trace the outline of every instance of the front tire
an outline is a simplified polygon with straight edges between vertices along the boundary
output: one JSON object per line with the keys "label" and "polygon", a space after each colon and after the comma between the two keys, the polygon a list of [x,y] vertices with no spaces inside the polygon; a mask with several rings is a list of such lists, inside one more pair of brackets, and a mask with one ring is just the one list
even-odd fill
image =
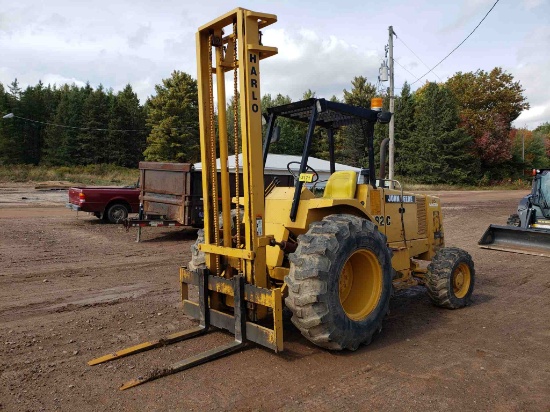
{"label": "front tire", "polygon": [[426,285],[428,294],[432,301],[438,306],[453,309],[461,308],[470,304],[475,282],[475,273],[474,264],[470,255],[464,250],[457,248],[442,248],[437,252],[432,261],[428,266],[428,270],[426,274]]}
{"label": "front tire", "polygon": [[385,237],[371,221],[351,215],[340,214],[326,216],[322,221],[312,223],[307,233],[298,237],[298,247],[295,253],[289,255],[290,271],[285,280],[288,286],[288,296],[285,300],[286,305],[293,313],[292,322],[307,339],[319,346],[329,349],[338,350],[345,349],[356,350],[360,344],[368,344],[374,335],[381,330],[383,318],[388,311],[392,285],[391,252],[387,246]]}
{"label": "front tire", "polygon": [[521,225],[521,220],[518,214],[511,214],[507,220],[507,225],[509,226],[520,227]]}

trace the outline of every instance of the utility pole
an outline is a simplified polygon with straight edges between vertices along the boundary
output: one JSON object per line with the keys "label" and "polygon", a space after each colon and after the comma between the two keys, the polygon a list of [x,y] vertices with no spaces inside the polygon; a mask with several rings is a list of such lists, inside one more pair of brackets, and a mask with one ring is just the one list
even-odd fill
{"label": "utility pole", "polygon": [[[395,33],[393,30],[393,26],[389,26],[389,61],[390,83],[389,93],[390,95],[390,101],[389,112],[394,113],[395,104],[394,97],[394,71],[393,48],[393,37]],[[395,154],[394,133],[394,129],[395,119],[392,115],[389,125],[389,179],[392,180],[394,179],[394,160]],[[393,188],[393,183],[394,182],[390,183],[390,188]]]}

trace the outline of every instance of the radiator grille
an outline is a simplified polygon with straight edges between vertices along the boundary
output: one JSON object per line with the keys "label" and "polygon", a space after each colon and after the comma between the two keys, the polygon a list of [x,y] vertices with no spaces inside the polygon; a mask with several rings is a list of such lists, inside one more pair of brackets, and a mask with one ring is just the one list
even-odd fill
{"label": "radiator grille", "polygon": [[423,197],[418,196],[416,201],[417,207],[417,214],[418,230],[418,234],[421,235],[426,235],[427,231],[427,227],[426,224],[427,220],[426,209],[426,199]]}

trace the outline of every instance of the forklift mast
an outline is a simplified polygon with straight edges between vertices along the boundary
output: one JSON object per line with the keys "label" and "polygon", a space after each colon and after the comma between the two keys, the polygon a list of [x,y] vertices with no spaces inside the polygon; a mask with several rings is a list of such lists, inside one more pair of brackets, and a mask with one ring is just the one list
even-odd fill
{"label": "forklift mast", "polygon": [[[264,189],[262,151],[262,118],[260,86],[260,61],[277,53],[277,48],[265,46],[261,43],[261,29],[277,21],[276,15],[255,12],[238,8],[199,28],[196,36],[198,71],[200,135],[203,188],[205,244],[200,247],[207,254],[207,265],[211,272],[219,276],[225,270],[225,275],[244,274],[247,283],[263,287],[269,286],[265,261],[267,240],[264,235]],[[237,188],[236,209],[244,208],[243,223],[244,233],[240,233],[240,213],[236,214],[236,246],[232,242],[231,225],[227,224],[220,228],[219,214],[225,223],[231,220],[231,204],[229,167],[234,167]],[[230,145],[226,117],[225,75],[228,71],[233,73],[233,106],[235,114],[232,133],[234,140]],[[218,124],[219,130],[217,138],[214,121],[213,73],[216,81]],[[239,199],[239,153],[242,149],[243,199]],[[234,146],[235,165],[228,165],[229,146]],[[220,159],[220,182],[218,182],[216,160],[218,152]],[[240,120],[240,142],[238,124]],[[220,230],[224,235],[219,239]],[[217,193],[220,186],[222,193]],[[229,33],[224,32],[229,28]]]}

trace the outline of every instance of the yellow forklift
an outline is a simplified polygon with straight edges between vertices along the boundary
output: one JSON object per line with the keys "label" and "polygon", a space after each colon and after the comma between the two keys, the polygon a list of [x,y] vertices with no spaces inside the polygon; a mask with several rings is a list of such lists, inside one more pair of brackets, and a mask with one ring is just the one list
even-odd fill
{"label": "yellow forklift", "polygon": [[[437,197],[404,193],[399,183],[375,174],[373,138],[375,123],[389,123],[391,113],[314,98],[268,109],[266,131],[263,137],[260,85],[260,61],[277,54],[277,49],[262,44],[262,29],[276,22],[277,16],[238,8],[201,27],[196,35],[197,49],[204,225],[192,250],[192,259],[189,265],[180,269],[181,295],[184,313],[200,321],[195,328],[107,355],[89,362],[93,365],[203,334],[213,327],[234,333],[235,341],[127,382],[120,389],[125,389],[220,357],[241,349],[249,341],[279,352],[283,350],[283,305],[292,312],[292,322],[308,340],[324,348],[335,350],[354,350],[370,341],[381,329],[393,291],[421,284],[426,286],[430,298],[439,306],[453,309],[468,305],[474,286],[474,265],[469,253],[457,248],[445,248],[440,201]],[[295,178],[295,187],[264,186],[264,167],[270,143],[277,136],[277,118],[288,118],[308,125],[301,162],[286,165]],[[335,171],[334,135],[339,129],[356,124],[368,146],[368,168],[361,171]],[[307,162],[316,130],[323,130],[328,141],[331,173],[320,198],[310,190],[320,176]],[[234,115],[231,145],[226,124],[226,73],[232,74]],[[198,301],[189,298],[189,284],[198,286]],[[230,193],[230,168],[243,173],[234,172],[236,192]],[[214,87],[217,92],[217,126],[215,120]],[[230,146],[234,151],[234,164],[228,164]],[[220,174],[215,161],[220,156]]]}

